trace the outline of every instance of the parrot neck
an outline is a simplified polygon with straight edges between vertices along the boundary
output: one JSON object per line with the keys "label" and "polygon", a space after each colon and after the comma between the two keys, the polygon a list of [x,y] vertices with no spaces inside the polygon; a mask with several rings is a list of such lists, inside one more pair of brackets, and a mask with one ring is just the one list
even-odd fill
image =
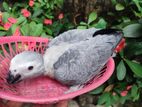
{"label": "parrot neck", "polygon": [[61,45],[53,46],[47,49],[43,57],[44,61],[45,72],[44,75],[48,76],[54,79],[55,77],[54,76],[55,68],[54,70],[54,65],[58,60],[61,55],[72,46],[72,44],[64,43],[59,44]]}
{"label": "parrot neck", "polygon": [[46,71],[45,69],[44,75],[54,79],[54,72],[52,68],[50,68]]}

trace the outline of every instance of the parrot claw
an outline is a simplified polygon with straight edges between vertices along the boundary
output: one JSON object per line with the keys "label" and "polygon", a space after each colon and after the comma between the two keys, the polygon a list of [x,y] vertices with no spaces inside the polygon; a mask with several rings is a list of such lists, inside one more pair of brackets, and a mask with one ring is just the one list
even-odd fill
{"label": "parrot claw", "polygon": [[85,86],[83,85],[74,85],[76,86],[72,86],[69,88],[70,89],[66,91],[65,94],[69,94],[69,93],[77,91],[83,88]]}

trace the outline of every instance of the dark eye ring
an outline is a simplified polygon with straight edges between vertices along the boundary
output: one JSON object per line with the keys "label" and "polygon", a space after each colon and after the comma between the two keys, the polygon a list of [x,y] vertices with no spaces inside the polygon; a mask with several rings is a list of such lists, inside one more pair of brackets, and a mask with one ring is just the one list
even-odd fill
{"label": "dark eye ring", "polygon": [[28,69],[28,70],[32,70],[33,68],[33,66],[29,66]]}

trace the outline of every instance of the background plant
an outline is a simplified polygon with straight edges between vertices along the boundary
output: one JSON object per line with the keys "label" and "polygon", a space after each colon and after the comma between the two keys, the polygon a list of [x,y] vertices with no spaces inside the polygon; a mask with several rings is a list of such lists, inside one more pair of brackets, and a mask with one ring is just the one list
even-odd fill
{"label": "background plant", "polygon": [[[141,96],[142,82],[142,64],[141,66],[142,60],[142,56],[141,58],[142,52],[142,24],[141,22],[142,1],[138,0],[127,1],[127,0],[121,3],[114,0],[112,0],[112,4],[113,4],[115,10],[113,10],[107,13],[107,16],[103,16],[104,20],[100,27],[100,21],[103,18],[98,17],[98,19],[93,17],[92,20],[93,23],[88,23],[83,25],[81,21],[81,23],[80,22],[79,29],[81,24],[81,27],[82,25],[88,28],[91,26],[102,28],[106,27],[118,28],[123,30],[126,41],[126,46],[124,50],[116,57],[116,68],[115,72],[108,82],[101,86],[97,89],[89,93],[92,94],[99,95],[98,105],[99,104],[104,104],[107,106],[111,105],[115,103],[120,103],[124,104],[125,102],[129,100],[134,101],[139,100]],[[96,13],[91,13],[87,21],[89,21],[91,17],[92,14],[96,15],[94,14]],[[112,17],[112,21],[107,17]],[[117,17],[117,18],[114,17],[118,16]],[[98,20],[100,20],[99,21],[95,21]]]}
{"label": "background plant", "polygon": [[[17,27],[20,27],[21,34],[24,35],[41,36],[45,37],[50,36],[55,36],[61,32],[59,31],[66,30],[72,27],[72,26],[69,22],[68,24],[68,20],[64,14],[62,13],[61,8],[63,4],[63,0],[52,0],[54,1],[48,0],[28,0],[30,1],[16,2],[10,4],[10,6],[7,2],[3,2],[2,6],[3,6],[2,20],[3,24],[7,23],[8,22],[8,18],[11,17],[15,18],[18,21],[10,27],[10,29],[5,30],[2,25],[0,34],[1,36],[6,35],[12,35]],[[24,9],[27,11],[22,11]],[[37,32],[32,32],[35,31]],[[27,15],[29,16],[26,16]]]}

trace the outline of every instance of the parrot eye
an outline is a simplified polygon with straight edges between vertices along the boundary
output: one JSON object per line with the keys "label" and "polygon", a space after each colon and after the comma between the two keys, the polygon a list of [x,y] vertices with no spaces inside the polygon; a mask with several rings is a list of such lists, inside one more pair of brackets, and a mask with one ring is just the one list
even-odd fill
{"label": "parrot eye", "polygon": [[32,70],[33,68],[33,66],[29,66],[28,69],[28,70]]}

